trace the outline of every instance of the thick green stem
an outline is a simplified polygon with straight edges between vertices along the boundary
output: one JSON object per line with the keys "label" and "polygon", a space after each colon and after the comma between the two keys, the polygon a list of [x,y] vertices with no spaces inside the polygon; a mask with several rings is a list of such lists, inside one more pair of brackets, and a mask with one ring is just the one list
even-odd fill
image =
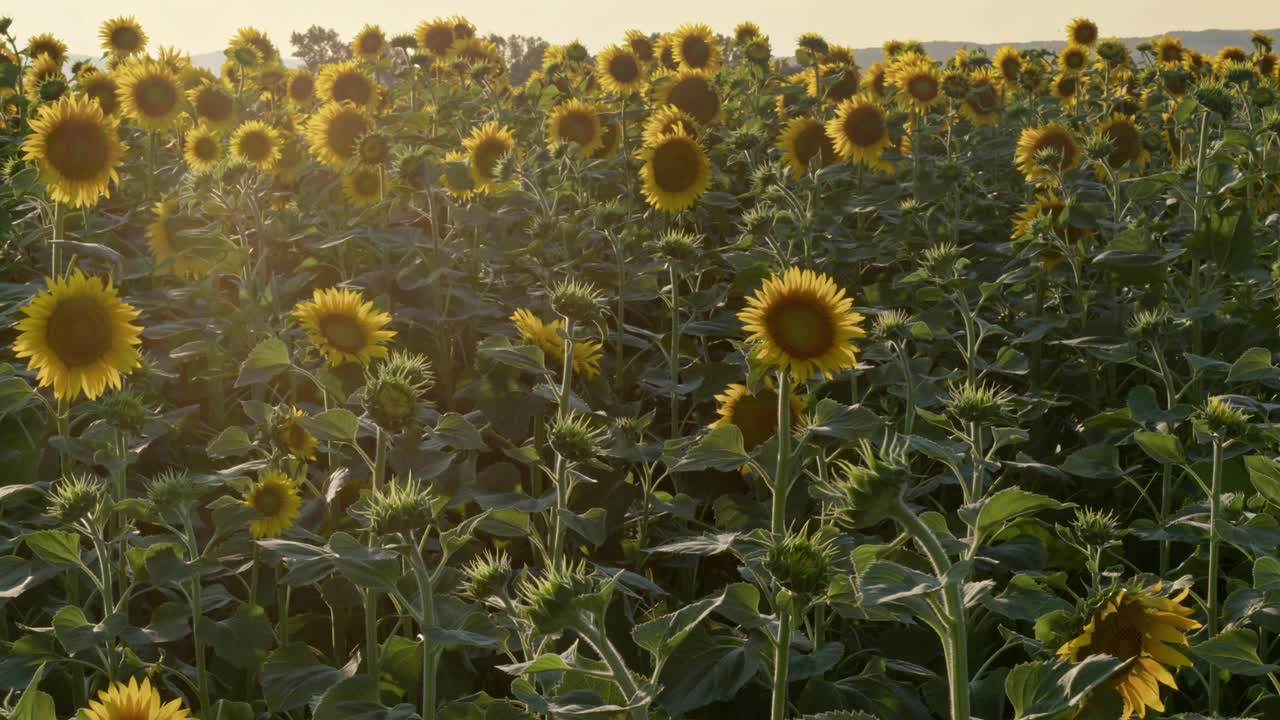
{"label": "thick green stem", "polygon": [[364,615],[365,623],[366,657],[366,669],[369,675],[377,682],[380,676],[379,669],[379,645],[377,635],[377,591],[369,587],[365,592]]}
{"label": "thick green stem", "polygon": [[787,369],[781,369],[777,376],[778,385],[777,392],[778,401],[777,416],[777,456],[775,476],[770,486],[772,493],[771,532],[779,538],[785,534],[786,526],[786,501],[790,489],[789,468],[791,449],[791,382]]}
{"label": "thick green stem", "polygon": [[792,600],[788,591],[781,590],[776,603],[778,616],[778,635],[776,641],[774,658],[771,720],[787,720],[787,690],[789,671],[790,637],[792,632]]}
{"label": "thick green stem", "polygon": [[[1209,502],[1210,511],[1209,524],[1209,551],[1207,577],[1208,591],[1207,600],[1208,631],[1210,640],[1218,636],[1220,624],[1219,573],[1220,555],[1220,545],[1217,527],[1221,511],[1221,488],[1223,469],[1223,443],[1220,437],[1214,437],[1212,447],[1212,472]],[[1212,667],[1209,671],[1209,704],[1210,714],[1216,716],[1221,704],[1221,689],[1219,679],[1219,671]]]}
{"label": "thick green stem", "polygon": [[195,650],[198,693],[201,711],[206,713],[210,706],[210,699],[208,683],[208,674],[206,666],[206,647],[202,627],[203,612],[202,607],[202,584],[199,572],[197,569],[192,575],[192,593],[191,597],[192,615],[192,633]]}
{"label": "thick green stem", "polygon": [[376,431],[376,438],[373,474],[371,487],[374,492],[378,492],[380,490],[385,473],[387,458],[387,437],[383,430],[379,427]]}
{"label": "thick green stem", "polygon": [[[615,682],[624,696],[624,702],[629,704],[635,700],[638,690],[634,680],[620,655],[603,631],[599,631],[584,621],[579,623],[578,631],[596,651],[609,668]],[[633,720],[644,720],[648,717],[647,710],[643,707],[632,708],[629,714]],[[603,622],[602,618],[599,623]]]}
{"label": "thick green stem", "polygon": [[669,271],[671,302],[671,325],[670,366],[670,438],[679,437],[679,399],[677,389],[679,378],[680,335],[681,331],[679,315],[679,296],[678,279],[675,265],[673,261],[668,265]]}
{"label": "thick green stem", "polygon": [[429,630],[434,623],[434,599],[431,578],[427,570],[418,545],[416,541],[409,550],[420,596],[421,610],[418,620],[422,641],[422,696],[423,720],[434,720],[436,715],[437,673],[440,651],[430,640]]}

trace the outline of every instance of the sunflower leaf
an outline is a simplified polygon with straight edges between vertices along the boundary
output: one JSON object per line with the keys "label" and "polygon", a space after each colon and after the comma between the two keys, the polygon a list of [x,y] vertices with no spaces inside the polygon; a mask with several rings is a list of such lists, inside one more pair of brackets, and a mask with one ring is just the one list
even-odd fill
{"label": "sunflower leaf", "polygon": [[241,366],[240,372],[235,384],[237,388],[264,382],[291,366],[288,348],[283,341],[278,338],[272,337],[260,341],[250,352]]}
{"label": "sunflower leaf", "polygon": [[1236,628],[1225,631],[1214,637],[1190,647],[1190,652],[1198,658],[1233,674],[1249,676],[1261,676],[1280,671],[1280,665],[1263,663],[1257,653],[1258,637],[1254,630],[1245,628]]}

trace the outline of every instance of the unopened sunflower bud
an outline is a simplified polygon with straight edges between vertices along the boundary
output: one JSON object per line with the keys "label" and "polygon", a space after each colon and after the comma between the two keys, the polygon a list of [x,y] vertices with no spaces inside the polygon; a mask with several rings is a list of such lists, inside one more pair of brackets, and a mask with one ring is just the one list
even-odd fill
{"label": "unopened sunflower bud", "polygon": [[374,491],[367,497],[365,507],[356,512],[367,520],[374,535],[399,534],[406,537],[424,532],[431,526],[439,505],[439,498],[421,483],[413,480],[403,481],[394,481],[385,488]]}
{"label": "unopened sunflower bud", "polygon": [[508,597],[508,586],[512,573],[511,561],[506,552],[501,550],[496,552],[487,551],[475,558],[463,567],[463,590],[465,595],[477,601],[482,602],[494,597],[504,598]]}
{"label": "unopened sunflower bud", "polygon": [[588,417],[577,413],[558,416],[552,421],[548,430],[548,439],[552,449],[569,463],[580,463],[588,461],[599,455],[602,432],[592,427]]}
{"label": "unopened sunflower bud", "polygon": [[7,35],[12,24],[12,18],[5,16],[0,18],[0,34]]}
{"label": "unopened sunflower bud", "polygon": [[106,496],[101,481],[91,475],[83,474],[73,474],[62,478],[55,483],[49,496],[48,515],[67,525],[71,525],[84,520],[92,521]]}
{"label": "unopened sunflower bud", "polygon": [[820,596],[826,592],[832,572],[832,549],[830,543],[803,533],[789,536],[769,549],[765,564],[767,570],[781,586],[801,598],[810,599]]}
{"label": "unopened sunflower bud", "polygon": [[552,308],[560,315],[577,323],[591,324],[598,320],[602,311],[602,295],[594,286],[588,283],[566,280],[558,283],[551,288],[549,294]]}
{"label": "unopened sunflower bud", "polygon": [[360,395],[361,402],[366,411],[378,426],[388,433],[397,434],[411,428],[417,420],[419,408],[425,404],[424,396],[434,384],[434,376],[430,361],[425,357],[414,353],[393,351],[388,358],[366,374],[366,381]]}
{"label": "unopened sunflower bud", "polygon": [[1115,515],[1109,511],[1100,511],[1087,508],[1077,509],[1070,528],[1072,537],[1080,544],[1088,547],[1103,548],[1115,543],[1125,532]]}
{"label": "unopened sunflower bud", "polygon": [[1173,319],[1168,309],[1162,306],[1156,308],[1137,311],[1130,319],[1127,325],[1126,332],[1131,337],[1150,341],[1157,339],[1166,334],[1173,323]]}
{"label": "unopened sunflower bud", "polygon": [[1219,82],[1202,82],[1195,91],[1194,96],[1199,104],[1222,118],[1231,117],[1233,110],[1233,102],[1230,92]]}
{"label": "unopened sunflower bud", "polygon": [[579,625],[581,611],[588,597],[592,596],[598,589],[596,582],[587,572],[584,561],[550,566],[539,576],[525,576],[518,586],[519,608],[540,633],[551,634]]}
{"label": "unopened sunflower bud", "polygon": [[854,528],[864,528],[876,525],[888,518],[899,508],[905,479],[898,469],[886,466],[879,466],[874,468],[858,467],[846,461],[838,461],[837,465],[838,475],[833,488],[842,495],[845,506],[843,510],[843,519]]}
{"label": "unopened sunflower bud", "polygon": [[1249,415],[1233,406],[1225,400],[1219,397],[1213,397],[1199,414],[1209,432],[1223,439],[1241,438],[1247,434],[1249,429]]}
{"label": "unopened sunflower bud", "polygon": [[667,260],[679,263],[685,262],[695,257],[700,249],[701,236],[681,231],[667,231],[654,242],[654,249]]}
{"label": "unopened sunflower bud", "polygon": [[1008,413],[1012,395],[1006,390],[969,381],[965,381],[952,387],[944,402],[947,413],[960,422],[969,423],[987,424],[1005,417]]}

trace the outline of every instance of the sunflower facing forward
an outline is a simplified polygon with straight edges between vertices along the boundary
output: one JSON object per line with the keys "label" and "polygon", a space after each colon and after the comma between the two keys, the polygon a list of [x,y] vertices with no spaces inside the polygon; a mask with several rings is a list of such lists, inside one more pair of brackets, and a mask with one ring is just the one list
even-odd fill
{"label": "sunflower facing forward", "polygon": [[383,198],[383,180],[381,168],[377,166],[361,164],[342,177],[342,184],[343,194],[348,203],[357,208],[366,208],[377,204]]}
{"label": "sunflower facing forward", "polygon": [[375,127],[372,118],[364,109],[351,103],[336,103],[330,102],[321,107],[309,120],[306,130],[307,141],[314,157],[322,163],[334,168],[340,168],[356,155],[360,139]]}
{"label": "sunflower facing forward", "polygon": [[1062,173],[1076,167],[1079,163],[1081,154],[1080,149],[1069,129],[1057,123],[1051,123],[1038,127],[1024,129],[1020,135],[1015,153],[1015,163],[1030,183],[1039,180],[1052,180],[1056,173]]}
{"label": "sunflower facing forward", "polygon": [[115,115],[119,108],[118,91],[118,84],[113,75],[106,72],[96,72],[81,79],[79,83],[80,92],[85,96],[96,100],[102,108],[105,115],[110,116]]}
{"label": "sunflower facing forward", "polygon": [[359,59],[369,62],[376,62],[390,47],[386,36],[381,27],[377,25],[365,24],[352,40],[351,46],[352,54]]}
{"label": "sunflower facing forward", "polygon": [[279,536],[295,524],[301,505],[301,497],[295,481],[287,474],[278,470],[267,470],[262,473],[246,495],[244,503],[264,516],[260,519],[251,521],[249,527],[251,534],[254,538],[273,538]]}
{"label": "sunflower facing forward", "polygon": [[[748,452],[772,439],[777,429],[778,405],[778,395],[772,384],[768,383],[753,394],[746,385],[734,383],[727,386],[723,393],[716,395],[718,419],[709,425],[711,429],[731,424],[739,428],[742,434],[745,448]],[[796,392],[790,395],[790,416],[796,425],[803,424],[804,401]]]}
{"label": "sunflower facing forward", "polygon": [[314,461],[316,457],[315,452],[318,446],[318,440],[296,420],[306,415],[302,411],[294,406],[286,410],[273,413],[271,434],[274,441],[279,448],[295,458],[302,460]]}
{"label": "sunflower facing forward", "polygon": [[107,387],[120,389],[122,376],[140,366],[139,344],[142,328],[131,323],[141,314],[130,305],[119,299],[116,288],[107,280],[86,276],[77,269],[64,277],[46,279],[46,289],[41,291],[22,308],[23,317],[14,325],[20,333],[13,346],[17,358],[28,358],[28,369],[36,370],[39,386],[53,388],[54,395],[61,400],[73,400],[82,392],[91,400],[101,395]]}
{"label": "sunflower facing forward", "polygon": [[330,288],[315,291],[312,300],[299,303],[292,312],[311,341],[329,360],[331,367],[353,362],[366,367],[372,359],[386,357],[388,351],[386,344],[396,333],[385,328],[391,321],[390,314],[378,311],[357,290]]}
{"label": "sunflower facing forward", "polygon": [[546,134],[547,147],[553,150],[563,145],[574,144],[580,157],[587,157],[602,144],[602,125],[598,109],[595,105],[574,99],[556,106],[548,116]]}
{"label": "sunflower facing forward", "polygon": [[1106,685],[1116,690],[1123,700],[1122,720],[1135,714],[1144,718],[1148,709],[1165,710],[1158,691],[1161,684],[1173,689],[1178,688],[1170,669],[1191,666],[1191,661],[1169,644],[1187,645],[1186,632],[1201,627],[1200,623],[1190,618],[1193,610],[1180,604],[1190,591],[1185,588],[1175,597],[1161,596],[1162,584],[1152,586],[1138,589],[1123,588],[1110,594],[1093,610],[1078,636],[1062,645],[1056,652],[1059,657],[1076,663],[1094,654],[1105,654],[1131,663],[1106,681]]}
{"label": "sunflower facing forward", "polygon": [[251,120],[240,125],[230,139],[231,153],[234,157],[255,167],[261,172],[267,172],[273,169],[280,158],[283,140],[278,130],[261,121]]}
{"label": "sunflower facing forward", "polygon": [[682,69],[699,70],[713,73],[718,70],[722,61],[721,51],[710,28],[703,23],[690,23],[680,27],[672,34],[670,40],[674,58]]}
{"label": "sunflower facing forward", "polygon": [[1129,169],[1121,173],[1122,176],[1132,174],[1134,168],[1140,171],[1146,164],[1149,158],[1149,153],[1143,143],[1142,135],[1134,117],[1115,113],[1098,125],[1096,132],[1110,143],[1111,150],[1107,158],[1108,165],[1114,170]]}
{"label": "sunflower facing forward", "polygon": [[198,123],[216,131],[228,130],[236,124],[236,102],[232,90],[221,80],[203,82],[186,94],[192,108],[192,114]]}
{"label": "sunflower facing forward", "polygon": [[321,70],[317,79],[316,90],[322,101],[340,103],[349,102],[360,107],[370,107],[377,104],[380,94],[380,86],[356,62],[345,61],[324,66]]}
{"label": "sunflower facing forward", "polygon": [[110,196],[110,185],[119,181],[118,171],[127,148],[119,139],[115,119],[106,116],[98,102],[88,97],[67,96],[50,105],[44,105],[30,124],[31,132],[23,142],[24,159],[35,161],[50,198],[77,207],[95,206],[101,196]]}
{"label": "sunflower facing forward", "polygon": [[709,74],[699,70],[682,69],[674,74],[662,77],[654,90],[655,106],[674,105],[692,117],[702,126],[710,125],[722,118],[722,104]]}
{"label": "sunflower facing forward", "polygon": [[140,126],[148,130],[163,131],[175,125],[182,112],[184,92],[176,73],[166,65],[148,60],[130,62],[120,73],[119,99],[125,114]]}
{"label": "sunflower facing forward", "polygon": [[468,137],[463,140],[463,147],[467,154],[471,176],[477,187],[485,187],[498,179],[499,163],[503,158],[515,150],[515,139],[511,129],[494,121],[472,129]]}
{"label": "sunflower facing forward", "polygon": [[131,16],[127,17],[122,16],[104,22],[99,32],[102,49],[118,57],[129,57],[142,52],[145,48],[148,41],[147,36],[135,18]]}
{"label": "sunflower facing forward", "polygon": [[737,315],[748,335],[747,342],[756,346],[753,351],[756,358],[780,370],[789,369],[794,381],[804,381],[817,372],[828,378],[855,365],[857,348],[852,341],[866,335],[860,326],[863,316],[852,309],[852,299],[827,275],[791,266],[784,274],[771,276],[754,295],[746,299],[747,307]]}
{"label": "sunflower facing forward", "polygon": [[202,172],[212,169],[223,156],[223,146],[215,134],[207,128],[200,127],[187,132],[184,141],[183,156],[190,168],[195,171]]}
{"label": "sunflower facing forward", "polygon": [[800,179],[808,173],[811,164],[816,164],[820,167],[836,160],[837,156],[834,145],[826,133],[824,124],[819,120],[805,116],[791,118],[780,134],[777,145],[782,154],[782,158],[790,168],[793,178]]}
{"label": "sunflower facing forward", "polygon": [[941,75],[932,61],[925,57],[912,55],[894,64],[890,72],[890,81],[898,87],[897,101],[905,108],[916,113],[926,113],[935,105],[942,100],[941,85]]}
{"label": "sunflower facing forward", "polygon": [[886,111],[878,104],[862,97],[857,97],[841,104],[835,116],[826,124],[826,132],[841,159],[855,162],[882,172],[892,172],[892,164],[882,157],[883,151],[892,145],[889,134]]}
{"label": "sunflower facing forward", "polygon": [[651,206],[670,213],[678,212],[690,208],[711,184],[711,168],[709,159],[698,141],[679,127],[657,140],[653,145],[642,148],[638,155],[643,162],[640,174],[643,183],[642,192],[646,200]]}
{"label": "sunflower facing forward", "polygon": [[97,700],[90,700],[88,707],[81,710],[87,720],[186,720],[189,716],[189,710],[182,706],[182,698],[176,698],[165,704],[159,692],[151,684],[149,678],[144,678],[140,685],[135,678],[130,677],[128,683],[114,682],[106,689],[99,691]]}
{"label": "sunflower facing forward", "polygon": [[630,46],[622,45],[613,45],[601,52],[596,59],[596,78],[606,93],[621,96],[629,96],[639,91],[644,85],[646,80],[642,62]]}

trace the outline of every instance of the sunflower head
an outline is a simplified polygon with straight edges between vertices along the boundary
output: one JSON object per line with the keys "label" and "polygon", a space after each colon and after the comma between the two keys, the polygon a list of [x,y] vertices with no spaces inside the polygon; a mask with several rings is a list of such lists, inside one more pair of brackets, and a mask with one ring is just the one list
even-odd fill
{"label": "sunflower head", "polygon": [[280,61],[280,54],[275,45],[265,33],[253,27],[241,27],[232,39],[231,46],[248,46],[256,50],[260,57],[262,62],[273,63]]}
{"label": "sunflower head", "polygon": [[144,678],[140,684],[132,676],[127,683],[115,682],[105,689],[98,692],[97,700],[90,700],[88,707],[80,710],[87,720],[187,720],[190,711],[182,705],[181,697],[165,703],[158,690],[152,687],[149,678]]}
{"label": "sunflower head", "polygon": [[892,171],[892,165],[882,157],[883,151],[892,145],[889,134],[886,111],[880,104],[860,96],[844,102],[840,105],[835,115],[826,125],[826,132],[840,159],[856,162],[876,170]]}
{"label": "sunflower head", "polygon": [[251,120],[240,125],[231,137],[230,144],[232,156],[254,167],[261,172],[270,172],[280,159],[283,143],[282,137],[278,130],[259,120]]}
{"label": "sunflower head", "polygon": [[1191,661],[1170,645],[1187,645],[1186,632],[1200,628],[1200,623],[1190,618],[1194,610],[1181,604],[1190,589],[1185,588],[1175,595],[1165,594],[1161,582],[1149,587],[1129,586],[1108,590],[1092,602],[1077,635],[1060,646],[1056,655],[1074,663],[1094,654],[1107,654],[1129,664],[1108,679],[1105,684],[1119,694],[1123,702],[1122,719],[1135,715],[1145,717],[1148,709],[1164,711],[1158,687],[1178,688],[1171,670],[1192,665]]}
{"label": "sunflower head", "polygon": [[126,147],[119,139],[115,119],[106,116],[100,104],[92,98],[67,96],[54,103],[42,106],[35,119],[30,122],[31,132],[23,142],[24,159],[35,161],[51,198],[75,207],[95,206],[101,196],[110,196],[110,186],[119,181],[117,170],[122,163]]}
{"label": "sunflower head", "polygon": [[652,248],[658,255],[670,263],[680,264],[695,260],[701,248],[702,242],[702,236],[680,230],[667,230],[652,243]]}
{"label": "sunflower head", "polygon": [[437,18],[430,21],[424,21],[417,26],[416,37],[418,49],[435,56],[442,56],[447,55],[455,40],[454,25],[446,18]]}
{"label": "sunflower head", "polygon": [[829,378],[856,365],[856,349],[852,341],[866,335],[860,324],[864,317],[852,309],[852,300],[828,275],[792,266],[784,274],[771,276],[754,296],[747,298],[747,307],[737,315],[748,334],[747,342],[753,345],[753,355],[765,364],[787,371],[798,382],[808,380],[815,372]]}
{"label": "sunflower head", "polygon": [[856,95],[860,88],[861,78],[856,65],[850,64],[825,63],[815,68],[805,70],[804,79],[807,94],[812,97],[818,97],[831,104],[838,104]]}
{"label": "sunflower head", "polygon": [[685,69],[702,70],[713,73],[718,70],[722,61],[721,52],[713,33],[707,25],[700,23],[690,23],[682,26],[673,33],[670,40],[675,58],[680,67]]}
{"label": "sunflower head", "polygon": [[1066,25],[1067,41],[1071,43],[1091,47],[1097,42],[1099,35],[1099,29],[1095,22],[1087,18],[1077,16]]}
{"label": "sunflower head", "polygon": [[373,120],[366,110],[349,102],[344,103],[328,102],[312,115],[306,128],[306,137],[313,156],[321,162],[335,169],[339,168],[357,156],[359,140],[374,128]]}
{"label": "sunflower head", "polygon": [[695,120],[690,115],[674,105],[664,105],[654,110],[646,120],[643,127],[642,138],[645,145],[652,146],[661,138],[679,127],[689,136],[696,139],[698,135],[698,126]]}
{"label": "sunflower head", "polygon": [[352,53],[355,57],[368,62],[375,62],[386,52],[389,46],[386,35],[378,25],[365,24],[352,40],[351,47]]}
{"label": "sunflower head", "polygon": [[1113,115],[1099,124],[1095,134],[1106,140],[1108,149],[1105,160],[1112,169],[1120,169],[1129,166],[1144,167],[1149,155],[1144,145],[1141,132],[1134,117],[1117,114]]}
{"label": "sunflower head", "polygon": [[631,47],[626,45],[613,45],[601,52],[596,59],[596,77],[602,88],[609,94],[621,96],[630,96],[644,87],[646,80],[643,62]]}
{"label": "sunflower head", "polygon": [[640,173],[643,182],[642,191],[649,205],[669,213],[680,212],[691,207],[710,185],[711,179],[710,161],[698,140],[686,134],[682,126],[678,126],[673,130],[657,139],[655,143],[641,149],[639,156],[643,162]]}
{"label": "sunflower head", "polygon": [[156,201],[153,211],[153,219],[147,230],[147,240],[157,266],[161,268],[167,268],[177,275],[193,279],[203,276],[211,266],[210,258],[206,256],[203,239],[196,236],[207,223],[196,215],[183,211],[174,198]]}
{"label": "sunflower head", "polygon": [[61,40],[50,33],[42,33],[29,38],[27,46],[27,56],[35,60],[45,56],[60,66],[66,61],[68,53],[67,45]]}
{"label": "sunflower head", "polygon": [[590,461],[600,455],[603,430],[593,426],[589,416],[577,413],[565,413],[554,417],[548,427],[548,443],[557,454],[570,464],[578,464]]}
{"label": "sunflower head", "polygon": [[651,63],[655,58],[655,49],[654,44],[649,35],[639,30],[633,29],[625,32],[624,42],[636,55],[643,63]]}
{"label": "sunflower head", "polygon": [[924,56],[909,55],[893,64],[890,73],[890,80],[898,89],[897,100],[906,108],[917,113],[925,113],[942,100],[941,83],[941,75],[934,63]]}
{"label": "sunflower head", "polygon": [[236,124],[236,101],[231,89],[223,80],[204,81],[200,86],[187,92],[187,98],[191,105],[193,115],[199,123],[215,130],[227,130]]}
{"label": "sunflower head", "polygon": [[112,74],[102,72],[98,72],[80,80],[79,85],[80,93],[97,101],[102,108],[104,115],[111,116],[115,115],[119,108],[118,93],[119,86]]}
{"label": "sunflower head", "polygon": [[512,576],[512,568],[511,559],[505,550],[487,550],[475,557],[462,567],[462,589],[464,596],[479,602],[485,602],[494,597],[509,599],[508,589]]}
{"label": "sunflower head", "polygon": [[430,361],[424,356],[412,353],[393,351],[388,358],[377,365],[376,369],[366,372],[365,384],[361,392],[361,402],[366,411],[378,426],[389,433],[395,434],[405,431],[416,423],[419,407],[426,403],[426,394],[434,384],[434,376]]}
{"label": "sunflower head", "polygon": [[[734,383],[727,386],[723,392],[715,396],[718,418],[708,427],[713,428],[733,424],[742,434],[745,448],[750,451],[766,443],[776,435],[779,397],[772,383],[768,381],[754,393],[746,385]],[[798,393],[790,393],[790,415],[795,426],[799,426],[806,405]]]}
{"label": "sunflower head", "polygon": [[287,90],[286,91],[289,103],[295,106],[304,106],[310,104],[316,96],[316,83],[315,76],[309,71],[303,68],[297,68],[289,72],[286,81]]}
{"label": "sunflower head", "polygon": [[261,472],[258,479],[249,489],[244,498],[244,503],[259,513],[263,517],[251,521],[249,528],[253,538],[271,538],[278,537],[294,525],[298,517],[301,504],[301,496],[296,483],[289,475],[279,470],[271,469]]}
{"label": "sunflower head", "polygon": [[388,351],[386,344],[396,333],[385,328],[391,321],[391,315],[376,310],[371,302],[365,300],[358,290],[331,288],[315,291],[311,300],[299,303],[292,313],[317,349],[328,358],[332,367],[347,363],[356,363],[367,367],[372,359],[386,357]]}
{"label": "sunflower head", "polygon": [[1088,46],[1079,44],[1068,44],[1058,55],[1058,65],[1063,73],[1074,75],[1080,73],[1087,67],[1090,57],[1090,50]]}
{"label": "sunflower head", "polygon": [[588,574],[584,561],[580,560],[575,563],[566,561],[548,566],[537,575],[530,574],[523,577],[517,588],[518,608],[540,633],[551,634],[581,625],[581,610],[587,608],[599,588],[596,578]]}
{"label": "sunflower head", "polygon": [[1039,127],[1024,129],[1019,138],[1015,156],[1015,163],[1029,181],[1052,180],[1058,175],[1076,167],[1080,162],[1081,151],[1069,129],[1057,123],[1050,123]]}
{"label": "sunflower head", "polygon": [[359,208],[367,208],[375,205],[383,199],[383,172],[379,165],[360,164],[342,176],[342,188],[344,198],[353,206]]}
{"label": "sunflower head", "polygon": [[101,511],[106,495],[103,484],[97,477],[81,473],[68,475],[61,478],[54,484],[49,493],[46,514],[66,525],[75,525],[83,519],[93,526],[95,516]]}
{"label": "sunflower head", "polygon": [[321,68],[316,85],[317,94],[323,102],[350,103],[360,107],[371,107],[377,105],[381,92],[379,85],[360,65],[353,61],[344,61],[327,65]]}
{"label": "sunflower head", "polygon": [[1007,417],[1010,411],[1012,396],[1007,390],[998,387],[966,380],[952,386],[943,402],[946,412],[959,422],[988,424]]}
{"label": "sunflower head", "polygon": [[514,134],[510,128],[492,121],[475,128],[463,142],[463,147],[467,154],[469,167],[473,180],[478,187],[483,187],[498,180],[502,169],[502,159],[514,152],[516,146]]}
{"label": "sunflower head", "polygon": [[222,159],[224,153],[222,144],[211,130],[204,128],[195,128],[187,133],[184,138],[183,151],[184,158],[191,169],[198,172],[204,172],[213,168],[218,161]]}
{"label": "sunflower head", "polygon": [[835,549],[832,543],[833,537],[823,537],[820,532],[811,533],[806,528],[796,533],[787,535],[769,548],[765,561],[765,568],[778,584],[805,602],[826,594],[834,570]]}
{"label": "sunflower head", "polygon": [[119,101],[126,115],[140,126],[148,130],[163,131],[173,127],[181,116],[185,94],[176,73],[169,66],[150,60],[138,60],[130,63],[121,70],[119,80]]}
{"label": "sunflower head", "polygon": [[722,114],[721,100],[712,81],[711,75],[702,70],[682,69],[677,72],[658,79],[654,92],[655,98],[655,106],[674,105],[696,120],[702,126],[711,125],[720,119]]}
{"label": "sunflower head", "polygon": [[1231,402],[1224,398],[1215,396],[1210,398],[1206,406],[1198,412],[1196,418],[1211,435],[1227,439],[1241,438],[1248,434],[1250,417],[1248,413],[1234,406]]}
{"label": "sunflower head", "polygon": [[553,310],[559,315],[580,325],[597,323],[603,311],[603,294],[592,284],[575,280],[567,279],[556,282],[548,290],[548,296]]}
{"label": "sunflower head", "polygon": [[546,140],[548,147],[553,150],[562,146],[573,146],[579,158],[588,156],[602,144],[602,123],[598,107],[580,100],[573,99],[556,106],[550,113],[547,121]]}
{"label": "sunflower head", "polygon": [[789,120],[782,130],[777,145],[794,178],[799,179],[808,173],[811,165],[822,166],[835,161],[838,157],[834,144],[826,132],[824,123],[814,118],[805,116],[799,116]]}
{"label": "sunflower head", "polygon": [[296,407],[274,407],[268,418],[269,435],[278,450],[299,460],[312,461],[316,459],[315,451],[318,446],[316,438],[298,422],[298,418],[305,417],[304,413]]}

